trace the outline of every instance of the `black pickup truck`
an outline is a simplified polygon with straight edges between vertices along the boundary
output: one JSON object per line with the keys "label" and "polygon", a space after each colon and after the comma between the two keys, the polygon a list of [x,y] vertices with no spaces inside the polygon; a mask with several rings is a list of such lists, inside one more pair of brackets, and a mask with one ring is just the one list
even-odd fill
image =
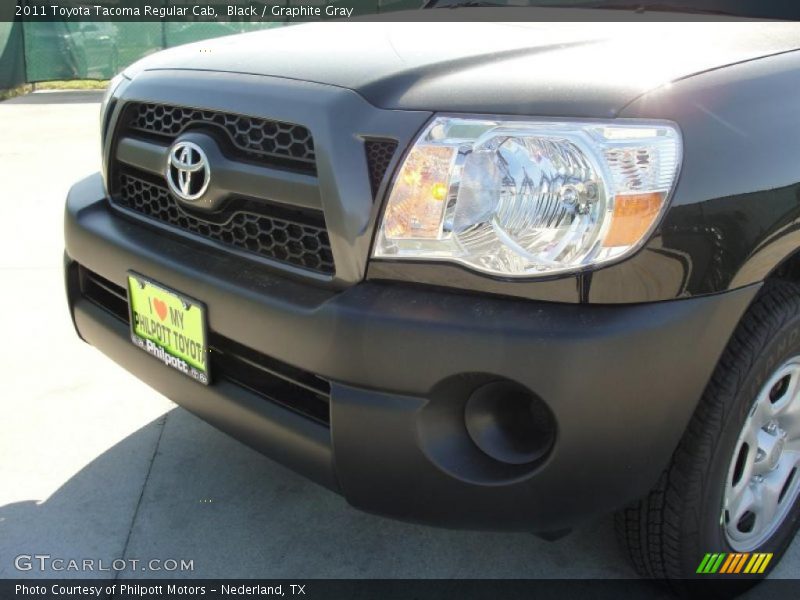
{"label": "black pickup truck", "polygon": [[67,199],[65,268],[69,307],[78,335],[156,389],[220,429],[373,513],[448,527],[531,531],[554,537],[593,515],[618,511],[618,530],[638,571],[649,577],[755,580],[769,572],[796,535],[800,505],[800,26],[789,23],[344,23],[301,25],[187,46],[148,57],[114,79],[101,109],[103,171],[76,184]]}

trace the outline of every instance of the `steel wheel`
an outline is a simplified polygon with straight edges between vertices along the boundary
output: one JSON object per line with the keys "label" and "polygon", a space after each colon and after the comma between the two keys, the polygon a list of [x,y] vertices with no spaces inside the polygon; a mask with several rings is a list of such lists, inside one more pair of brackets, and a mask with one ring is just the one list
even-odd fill
{"label": "steel wheel", "polygon": [[789,359],[775,371],[757,397],[741,432],[732,458],[726,483],[722,516],[722,524],[728,542],[734,550],[741,552],[751,551],[759,547],[771,537],[783,522],[800,492],[800,384],[800,356]]}
{"label": "steel wheel", "polygon": [[[752,587],[771,573],[800,530],[800,283],[776,280],[766,282],[741,318],[724,351],[669,464],[650,494],[617,514],[617,531],[639,574],[667,582],[684,597],[731,597]],[[744,574],[734,578],[725,573],[698,573],[698,566],[707,553],[751,553],[773,554],[763,572]]]}

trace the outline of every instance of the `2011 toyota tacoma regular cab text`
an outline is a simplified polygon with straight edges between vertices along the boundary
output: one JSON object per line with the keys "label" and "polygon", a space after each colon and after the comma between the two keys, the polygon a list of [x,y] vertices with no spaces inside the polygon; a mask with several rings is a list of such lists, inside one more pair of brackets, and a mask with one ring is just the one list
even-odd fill
{"label": "2011 toyota tacoma regular cab text", "polygon": [[746,567],[763,578],[798,530],[800,473],[800,26],[792,24],[639,24],[334,23],[301,25],[178,48],[146,58],[112,81],[102,108],[103,172],[75,184],[67,199],[65,268],[69,307],[78,334],[157,390],[220,429],[345,497],[354,507],[393,517],[449,527],[529,531],[554,535],[593,515],[619,511],[618,529],[640,573],[673,580],[695,576],[706,553],[775,557]]}

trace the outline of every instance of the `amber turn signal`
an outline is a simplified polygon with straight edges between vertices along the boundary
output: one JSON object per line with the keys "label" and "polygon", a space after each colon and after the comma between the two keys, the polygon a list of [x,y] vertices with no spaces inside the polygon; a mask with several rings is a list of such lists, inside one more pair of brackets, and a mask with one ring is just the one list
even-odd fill
{"label": "amber turn signal", "polygon": [[649,231],[660,214],[665,198],[665,194],[658,192],[639,194],[617,195],[614,200],[613,214],[609,230],[603,241],[603,247],[609,247],[630,246],[636,244]]}

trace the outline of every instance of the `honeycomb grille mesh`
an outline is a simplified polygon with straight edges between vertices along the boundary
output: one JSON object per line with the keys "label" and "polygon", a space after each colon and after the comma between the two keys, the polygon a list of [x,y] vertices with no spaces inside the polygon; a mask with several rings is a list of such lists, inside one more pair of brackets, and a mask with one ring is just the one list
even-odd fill
{"label": "honeycomb grille mesh", "polygon": [[335,273],[329,237],[323,223],[319,225],[244,210],[232,211],[228,220],[222,223],[211,222],[195,217],[182,209],[166,188],[131,174],[123,172],[118,175],[117,190],[114,200],[120,205],[169,226],[213,240],[220,243],[264,257],[327,274]]}
{"label": "honeycomb grille mesh", "polygon": [[160,104],[146,103],[131,103],[127,109],[127,128],[173,139],[188,128],[211,127],[226,132],[234,148],[246,157],[277,166],[292,167],[304,171],[315,171],[315,153],[313,139],[308,129],[299,125],[221,112]]}
{"label": "honeycomb grille mesh", "polygon": [[392,140],[367,140],[365,144],[370,182],[373,198],[376,197],[389,165],[398,145],[396,141]]}

